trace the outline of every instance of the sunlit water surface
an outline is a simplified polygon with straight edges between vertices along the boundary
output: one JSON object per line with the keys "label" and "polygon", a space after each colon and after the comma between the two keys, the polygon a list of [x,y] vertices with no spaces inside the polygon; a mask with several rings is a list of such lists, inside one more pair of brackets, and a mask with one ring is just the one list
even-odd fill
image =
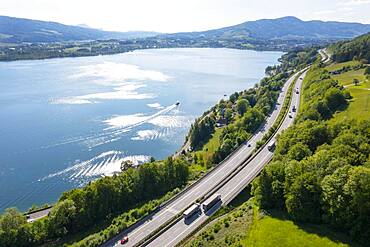
{"label": "sunlit water surface", "polygon": [[[147,161],[151,156],[162,159],[173,153],[181,147],[191,123],[199,116],[226,95],[251,87],[263,77],[265,66],[276,64],[281,52],[261,52],[224,49],[162,49],[160,50],[145,50],[122,54],[105,56],[9,62],[0,64],[0,210],[13,205],[24,211],[33,204],[54,203],[63,191],[84,185],[91,180],[119,171],[121,161],[129,159],[138,164]],[[174,105],[179,100],[180,106]]]}

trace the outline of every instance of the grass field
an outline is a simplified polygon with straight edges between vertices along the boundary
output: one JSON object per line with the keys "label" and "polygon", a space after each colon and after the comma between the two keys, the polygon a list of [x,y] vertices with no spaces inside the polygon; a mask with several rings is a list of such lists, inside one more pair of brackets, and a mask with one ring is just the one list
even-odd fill
{"label": "grass field", "polygon": [[217,128],[210,139],[208,141],[203,147],[202,149],[195,152],[195,154],[197,158],[202,160],[202,162],[197,162],[197,164],[192,164],[190,167],[190,171],[192,178],[189,180],[192,180],[199,179],[201,175],[205,173],[210,166],[212,164],[208,164],[209,167],[207,167],[207,160],[210,160],[213,153],[216,151],[220,144],[219,139],[222,130],[218,128]]}
{"label": "grass field", "polygon": [[353,70],[337,75],[332,75],[332,78],[339,81],[342,86],[353,84],[353,80],[356,79],[357,79],[361,82],[360,83],[364,81],[365,79],[364,73],[365,69],[362,69],[358,70]]}
{"label": "grass field", "polygon": [[[242,243],[242,246],[255,247],[277,247],[281,246],[288,247],[294,247],[298,246],[303,247],[319,247],[323,246],[332,247],[357,246],[356,244],[347,242],[346,238],[340,234],[331,232],[324,227],[318,225],[300,226],[289,220],[284,218],[284,217],[280,212],[273,216],[263,215],[261,217],[261,212],[255,212],[254,221],[246,238]],[[256,208],[255,211],[259,211]]]}
{"label": "grass field", "polygon": [[212,136],[208,141],[203,147],[202,149],[195,152],[196,156],[197,154],[198,159],[202,159],[202,160],[200,163],[206,164],[204,165],[209,167],[213,164],[211,164],[212,156],[218,148],[220,144],[220,137],[222,130],[221,128],[216,128],[215,132],[212,135]]}
{"label": "grass field", "polygon": [[212,153],[216,151],[220,144],[219,140],[221,133],[222,129],[220,128],[216,128],[215,132],[213,134],[211,139],[209,140],[207,144],[205,144],[202,150],[202,152],[212,152]]}
{"label": "grass field", "polygon": [[[332,79],[338,80],[339,84],[345,86],[350,93],[352,97],[350,101],[347,109],[343,111],[336,114],[335,115],[332,121],[335,121],[344,119],[348,119],[352,118],[362,120],[366,119],[370,119],[370,82],[365,78],[364,73],[364,69],[359,70],[353,70],[337,75],[332,75]],[[341,68],[347,65],[356,65],[357,62],[352,61],[350,62],[340,63],[331,65],[326,68],[330,71]],[[357,86],[353,85],[353,79],[357,78],[360,82]]]}
{"label": "grass field", "polygon": [[197,246],[198,247],[202,246],[206,247],[233,246],[240,246],[241,243],[246,236],[249,229],[253,222],[253,212],[251,202],[248,202],[236,208],[227,214],[220,217],[210,223],[199,232],[193,236],[185,243],[181,246],[193,247]]}
{"label": "grass field", "polygon": [[[243,201],[243,204],[236,203],[237,207],[232,210],[228,213],[212,221],[199,232],[192,236],[184,243],[180,246],[193,247],[210,247],[227,246],[260,247],[320,247],[324,246],[333,247],[360,247],[361,245],[350,241],[348,237],[340,233],[333,232],[323,225],[299,225],[288,219],[284,212],[277,211],[267,212],[262,212],[253,204],[253,200]],[[244,199],[250,197],[243,197]]]}
{"label": "grass field", "polygon": [[338,70],[346,66],[355,66],[360,64],[360,62],[356,61],[347,61],[349,62],[337,63],[331,64],[325,68],[329,71],[331,71]]}
{"label": "grass field", "polygon": [[370,88],[365,88],[357,87],[353,86],[353,87],[348,88],[348,90],[353,98],[350,100],[348,108],[345,111],[337,113],[334,117],[333,120],[349,119],[351,118],[361,120],[370,119]]}

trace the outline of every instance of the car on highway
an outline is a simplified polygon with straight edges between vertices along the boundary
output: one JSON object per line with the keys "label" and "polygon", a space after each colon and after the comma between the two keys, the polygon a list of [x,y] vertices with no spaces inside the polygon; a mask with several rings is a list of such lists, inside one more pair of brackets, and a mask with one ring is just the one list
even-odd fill
{"label": "car on highway", "polygon": [[128,236],[124,236],[120,241],[121,246],[122,245],[126,244],[129,240]]}
{"label": "car on highway", "polygon": [[275,141],[273,140],[267,145],[267,149],[270,151],[273,151],[275,147]]}
{"label": "car on highway", "polygon": [[291,114],[287,115],[290,117],[288,118],[292,118],[292,115]]}

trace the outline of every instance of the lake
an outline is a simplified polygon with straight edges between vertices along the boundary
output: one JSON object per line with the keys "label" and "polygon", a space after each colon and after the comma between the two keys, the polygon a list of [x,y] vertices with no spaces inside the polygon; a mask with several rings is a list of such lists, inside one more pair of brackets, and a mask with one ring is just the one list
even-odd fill
{"label": "lake", "polygon": [[0,211],[13,205],[24,211],[34,204],[54,203],[63,191],[83,185],[102,176],[109,176],[120,170],[120,163],[124,160],[131,159],[136,165],[145,162],[152,156],[156,159],[162,159],[172,154],[181,147],[192,122],[204,112],[226,95],[252,87],[264,76],[264,71],[267,66],[277,64],[282,52],[259,52],[246,50],[195,48],[174,49],[141,50],[128,53],[105,56],[7,62],[0,64]]}

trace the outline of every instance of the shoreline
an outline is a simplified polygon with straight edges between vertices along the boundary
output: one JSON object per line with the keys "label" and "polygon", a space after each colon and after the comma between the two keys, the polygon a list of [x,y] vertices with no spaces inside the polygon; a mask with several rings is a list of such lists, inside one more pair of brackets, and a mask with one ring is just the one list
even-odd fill
{"label": "shoreline", "polygon": [[[265,49],[267,50],[261,49],[243,49],[228,47],[196,47],[186,46],[182,47],[178,46],[180,47],[156,47],[142,48],[129,50],[127,51],[110,53],[98,54],[90,54],[92,55],[86,54],[82,55],[56,56],[47,57],[35,58],[31,58],[9,59],[2,59],[0,56],[0,63],[7,63],[19,61],[41,61],[55,59],[74,58],[93,57],[106,56],[122,54],[129,53],[137,51],[151,50],[168,49],[224,49],[239,50],[243,51],[243,50],[259,52],[280,52],[284,53],[288,52],[284,50],[272,49]],[[1,54],[1,50],[0,48],[0,52]]]}

